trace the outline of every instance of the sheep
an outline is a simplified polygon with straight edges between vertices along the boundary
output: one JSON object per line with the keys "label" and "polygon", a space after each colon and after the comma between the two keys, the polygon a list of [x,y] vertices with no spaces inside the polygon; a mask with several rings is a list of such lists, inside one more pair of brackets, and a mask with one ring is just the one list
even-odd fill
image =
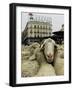
{"label": "sheep", "polygon": [[22,45],[21,48],[21,56],[22,60],[29,60],[29,57],[33,55],[31,54],[33,54],[35,49],[40,46],[40,44],[36,42],[34,44],[33,42],[30,46],[26,45],[27,46]]}
{"label": "sheep", "polygon": [[34,48],[35,49],[38,47],[40,47],[40,44],[36,42],[34,44],[33,42],[30,46],[30,48]]}
{"label": "sheep", "polygon": [[39,47],[40,47],[40,44],[36,42],[34,44],[33,42],[30,46],[29,45],[31,54],[34,54],[34,50]]}
{"label": "sheep", "polygon": [[[54,58],[54,45],[55,45],[55,43],[54,40],[51,39],[49,38],[49,39],[47,39],[44,42],[41,46],[35,49],[34,53],[32,57],[33,57],[33,59],[37,60],[40,66],[39,70],[35,76],[53,76],[54,75],[55,76],[56,74],[55,74],[55,71],[52,65],[48,63],[52,62]],[[52,57],[50,56],[49,59],[48,58],[46,58],[46,52],[48,52],[48,55],[49,53],[52,53],[53,56]],[[46,44],[48,44],[46,45]],[[49,61],[49,60],[51,60]],[[48,48],[47,47],[48,47]],[[47,48],[47,49],[46,48]],[[49,48],[50,48],[50,49]],[[31,60],[32,60],[32,59]],[[47,59],[48,59],[48,60]]]}
{"label": "sheep", "polygon": [[55,55],[54,63],[54,67],[55,69],[56,75],[64,75],[64,45],[57,45],[57,51]]}
{"label": "sheep", "polygon": [[[41,47],[37,47],[34,51],[34,55],[35,54],[38,59],[39,57],[40,56],[44,58],[45,57],[47,61],[49,63],[53,62],[55,54],[55,50],[56,44],[54,40],[50,38],[49,38],[45,40],[44,41],[42,45],[39,46]],[[41,54],[39,52],[43,53],[43,55],[42,56],[37,54]],[[42,59],[41,58],[41,60],[42,60]],[[39,61],[40,60],[38,60],[38,61]],[[43,57],[43,56],[44,56],[44,57]]]}

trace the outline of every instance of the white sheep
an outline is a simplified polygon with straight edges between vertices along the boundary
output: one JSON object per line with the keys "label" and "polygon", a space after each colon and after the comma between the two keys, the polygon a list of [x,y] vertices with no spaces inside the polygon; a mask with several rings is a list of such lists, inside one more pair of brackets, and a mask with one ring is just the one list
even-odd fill
{"label": "white sheep", "polygon": [[[55,42],[54,42],[55,41],[49,38],[49,39],[46,39],[43,44],[41,45],[41,48],[40,47],[35,49],[35,51],[34,51],[33,59],[36,59],[39,62],[40,68],[37,74],[36,74],[36,76],[52,76],[57,74],[55,74],[55,71],[53,67],[51,64],[49,64],[50,62],[52,62],[54,58],[54,51],[55,51],[55,47],[54,46],[55,46]],[[48,59],[46,54],[48,53],[48,55],[50,55],[48,58]],[[51,54],[51,55],[50,54]],[[32,59],[31,60],[32,60]],[[48,63],[49,62],[49,63]]]}
{"label": "white sheep", "polygon": [[64,75],[64,45],[57,45],[57,51],[55,55],[54,63],[54,67],[55,69],[56,75]]}

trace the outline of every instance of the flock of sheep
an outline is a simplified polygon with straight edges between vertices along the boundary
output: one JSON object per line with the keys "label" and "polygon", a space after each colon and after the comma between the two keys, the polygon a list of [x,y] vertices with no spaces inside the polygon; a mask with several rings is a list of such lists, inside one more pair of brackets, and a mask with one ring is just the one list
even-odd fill
{"label": "flock of sheep", "polygon": [[47,39],[46,39],[40,44],[36,42],[35,42],[28,46],[29,45],[24,46],[26,45],[22,45],[21,50],[21,61],[22,59],[21,64],[21,76],[24,77],[33,77],[48,76],[64,75],[64,43],[60,45],[55,43],[55,41],[53,39],[49,38]]}

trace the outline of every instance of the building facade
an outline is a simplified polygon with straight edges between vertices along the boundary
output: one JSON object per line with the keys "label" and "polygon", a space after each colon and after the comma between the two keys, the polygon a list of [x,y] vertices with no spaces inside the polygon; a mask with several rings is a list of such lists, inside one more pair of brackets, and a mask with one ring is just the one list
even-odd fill
{"label": "building facade", "polygon": [[[51,36],[52,32],[52,23],[48,22],[48,21],[34,20],[32,15],[30,15],[30,20],[28,21],[24,30],[22,33],[22,41],[23,43],[27,42],[28,43],[38,41],[36,42],[40,42],[40,40],[42,40],[44,38],[49,38],[47,37]],[[38,18],[38,17],[37,16],[37,18]]]}

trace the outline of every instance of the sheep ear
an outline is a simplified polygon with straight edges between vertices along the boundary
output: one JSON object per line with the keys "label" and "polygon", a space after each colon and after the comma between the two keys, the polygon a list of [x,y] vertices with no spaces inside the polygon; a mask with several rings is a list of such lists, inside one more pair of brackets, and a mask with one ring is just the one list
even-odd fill
{"label": "sheep ear", "polygon": [[44,46],[46,42],[46,40],[43,40],[40,46],[41,50],[45,49],[44,48]]}
{"label": "sheep ear", "polygon": [[44,46],[47,41],[49,41],[49,39],[45,39],[41,45],[41,47],[40,45],[41,49],[44,49]]}
{"label": "sheep ear", "polygon": [[55,43],[55,47],[58,48],[59,46],[59,45]]}
{"label": "sheep ear", "polygon": [[55,47],[57,48],[59,46],[54,42],[56,41],[53,42]]}
{"label": "sheep ear", "polygon": [[55,41],[53,39],[52,41],[55,47],[57,47],[57,45]]}
{"label": "sheep ear", "polygon": [[40,45],[41,50],[45,49],[44,48],[44,44]]}
{"label": "sheep ear", "polygon": [[54,46],[57,47],[57,44],[55,42]]}

